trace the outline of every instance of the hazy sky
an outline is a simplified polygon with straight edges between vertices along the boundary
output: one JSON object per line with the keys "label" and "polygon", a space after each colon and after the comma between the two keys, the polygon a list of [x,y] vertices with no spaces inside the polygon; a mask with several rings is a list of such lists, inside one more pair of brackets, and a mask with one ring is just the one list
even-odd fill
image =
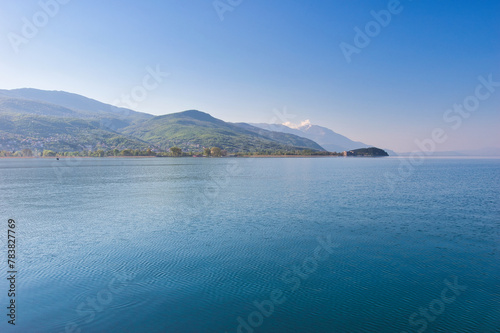
{"label": "hazy sky", "polygon": [[[115,103],[133,92],[131,102],[136,110],[158,115],[192,109],[199,109],[227,121],[299,123],[307,119],[358,141],[398,151],[417,150],[415,140],[432,139],[433,129],[441,128],[447,138],[436,143],[437,150],[453,150],[500,146],[500,82],[500,54],[500,1],[427,1],[421,0],[381,1],[234,0],[96,1],[60,0],[22,1],[0,0],[0,88],[9,89],[24,87],[73,92],[108,103]],[[157,81],[146,75],[159,70]]]}

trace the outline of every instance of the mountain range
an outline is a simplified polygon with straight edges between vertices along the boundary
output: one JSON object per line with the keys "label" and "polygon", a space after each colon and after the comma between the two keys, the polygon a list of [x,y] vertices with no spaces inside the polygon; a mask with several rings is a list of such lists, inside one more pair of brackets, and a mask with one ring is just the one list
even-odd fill
{"label": "mountain range", "polygon": [[20,150],[25,148],[37,150],[49,149],[60,152],[105,149],[145,149],[149,148],[165,151],[174,146],[187,150],[198,151],[204,147],[218,147],[229,152],[284,151],[308,150],[313,151],[342,151],[370,147],[364,143],[353,141],[324,127],[308,124],[295,128],[283,125],[265,124],[230,123],[213,117],[201,111],[191,110],[159,116],[152,115],[106,104],[83,96],[62,91],[48,91],[26,88],[11,90],[0,90],[0,150]]}
{"label": "mountain range", "polygon": [[310,139],[316,142],[328,151],[334,151],[339,152],[347,150],[370,147],[370,145],[354,141],[327,128],[317,125],[313,125],[308,121],[307,121],[298,126],[289,127],[294,125],[255,123],[250,123],[250,125],[267,130],[292,134]]}

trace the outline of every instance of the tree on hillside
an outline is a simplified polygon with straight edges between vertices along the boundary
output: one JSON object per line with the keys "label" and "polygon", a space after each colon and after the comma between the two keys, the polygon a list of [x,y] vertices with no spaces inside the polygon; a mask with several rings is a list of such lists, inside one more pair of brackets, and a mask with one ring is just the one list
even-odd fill
{"label": "tree on hillside", "polygon": [[22,151],[22,155],[25,157],[32,157],[33,155],[32,151],[30,150],[32,149],[23,149]]}
{"label": "tree on hillside", "polygon": [[177,157],[182,156],[182,149],[177,147],[172,147],[171,146],[170,151],[172,155],[172,156]]}
{"label": "tree on hillside", "polygon": [[133,151],[130,149],[125,149],[121,151],[121,155],[124,156],[133,156]]}
{"label": "tree on hillside", "polygon": [[217,147],[212,147],[211,150],[211,155],[215,157],[220,157],[222,156],[221,149]]}
{"label": "tree on hillside", "polygon": [[50,150],[43,150],[43,154],[41,154],[45,157],[55,157],[56,155],[56,153],[54,151]]}
{"label": "tree on hillside", "polygon": [[211,152],[211,149],[209,148],[204,148],[203,153],[203,155],[208,156],[206,157],[210,156]]}

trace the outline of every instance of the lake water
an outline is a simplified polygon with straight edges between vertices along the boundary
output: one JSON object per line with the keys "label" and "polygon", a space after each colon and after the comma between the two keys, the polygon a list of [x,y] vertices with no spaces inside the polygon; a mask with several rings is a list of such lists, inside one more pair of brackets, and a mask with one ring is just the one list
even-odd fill
{"label": "lake water", "polygon": [[[402,167],[404,158],[296,158],[236,159],[170,158],[120,159],[104,158],[71,160],[25,159],[0,159],[0,252],[3,259],[0,268],[1,332],[371,332],[500,332],[500,159],[430,159],[412,169]],[[9,218],[16,220],[16,327],[7,324],[8,289],[7,272],[7,222]]]}

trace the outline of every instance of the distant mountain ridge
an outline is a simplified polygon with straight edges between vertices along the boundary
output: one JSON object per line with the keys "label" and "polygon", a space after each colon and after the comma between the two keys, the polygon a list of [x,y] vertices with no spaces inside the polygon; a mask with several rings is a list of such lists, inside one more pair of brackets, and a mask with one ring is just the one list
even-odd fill
{"label": "distant mountain ridge", "polygon": [[133,118],[146,119],[151,118],[154,116],[149,114],[118,107],[100,102],[80,95],[63,91],[47,91],[30,88],[21,88],[23,89],[5,90],[0,90],[0,100],[4,100],[9,98],[14,99],[30,100],[30,101],[47,103],[72,110],[74,115],[87,116],[98,114],[101,115],[105,114],[126,116],[128,118]]}
{"label": "distant mountain ridge", "polygon": [[[288,123],[280,124],[250,123],[250,125],[264,129],[274,131],[298,135],[307,138],[316,142],[329,152],[340,152],[364,148],[368,148],[373,146],[362,142],[354,141],[325,127],[311,124],[309,119],[298,126]],[[397,155],[393,150],[385,149],[390,155],[395,156]]]}
{"label": "distant mountain ridge", "polygon": [[292,128],[283,124],[275,124],[251,123],[251,125],[261,128],[269,130],[298,135],[307,138],[316,142],[328,151],[334,151],[339,152],[361,148],[367,148],[371,146],[360,142],[356,142],[325,127],[314,125],[309,123]]}

